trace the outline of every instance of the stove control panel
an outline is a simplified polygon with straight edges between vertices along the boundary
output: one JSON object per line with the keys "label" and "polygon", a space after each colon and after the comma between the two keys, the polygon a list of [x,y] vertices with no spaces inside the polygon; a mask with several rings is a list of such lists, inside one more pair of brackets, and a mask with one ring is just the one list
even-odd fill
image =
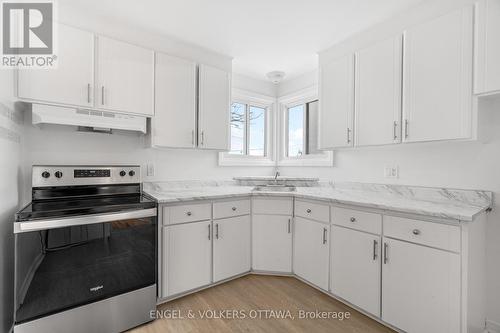
{"label": "stove control panel", "polygon": [[108,184],[140,183],[140,166],[33,166],[32,171],[32,187],[63,186],[93,185]]}

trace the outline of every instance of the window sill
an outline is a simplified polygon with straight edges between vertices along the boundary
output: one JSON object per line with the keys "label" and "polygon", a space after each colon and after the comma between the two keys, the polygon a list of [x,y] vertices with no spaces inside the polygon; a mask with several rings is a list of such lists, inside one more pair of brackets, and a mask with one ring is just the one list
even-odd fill
{"label": "window sill", "polygon": [[218,165],[221,166],[274,166],[276,165],[275,161],[268,157],[243,156],[233,155],[229,154],[226,152],[220,152],[219,154]]}
{"label": "window sill", "polygon": [[312,155],[300,158],[289,158],[283,157],[278,161],[277,166],[297,166],[301,167],[305,166],[318,167],[333,167],[333,152],[328,151],[321,155]]}

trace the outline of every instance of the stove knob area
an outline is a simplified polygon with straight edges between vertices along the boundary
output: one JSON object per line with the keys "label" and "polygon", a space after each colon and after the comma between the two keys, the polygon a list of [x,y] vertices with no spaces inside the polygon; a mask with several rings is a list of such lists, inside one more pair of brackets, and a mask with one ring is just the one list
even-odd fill
{"label": "stove knob area", "polygon": [[63,174],[61,171],[56,171],[54,175],[55,175],[56,178],[62,178]]}
{"label": "stove knob area", "polygon": [[42,174],[42,177],[45,178],[49,178],[50,177],[50,173],[48,171],[44,171]]}
{"label": "stove knob area", "polygon": [[126,173],[123,169],[122,171],[119,172],[121,173],[119,173],[121,177],[123,177],[127,174]]}
{"label": "stove knob area", "polygon": [[132,177],[135,175],[135,171],[131,170],[130,172],[129,170],[129,176]]}

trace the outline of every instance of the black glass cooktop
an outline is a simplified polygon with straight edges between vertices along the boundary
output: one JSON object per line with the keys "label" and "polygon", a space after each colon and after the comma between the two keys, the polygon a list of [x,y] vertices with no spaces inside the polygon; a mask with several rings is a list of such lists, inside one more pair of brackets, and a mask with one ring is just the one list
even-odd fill
{"label": "black glass cooktop", "polygon": [[131,210],[152,208],[156,207],[155,201],[139,193],[133,194],[94,197],[74,198],[61,198],[50,200],[34,201],[26,206],[16,214],[16,222],[31,220],[60,218],[92,214],[108,213],[112,213]]}

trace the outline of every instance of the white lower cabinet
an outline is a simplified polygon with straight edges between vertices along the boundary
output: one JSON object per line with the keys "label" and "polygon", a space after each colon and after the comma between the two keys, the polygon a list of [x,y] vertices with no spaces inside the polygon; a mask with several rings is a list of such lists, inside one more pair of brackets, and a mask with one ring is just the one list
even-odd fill
{"label": "white lower cabinet", "polygon": [[217,282],[249,271],[251,266],[250,237],[250,215],[228,218],[214,221],[213,248],[213,281]]}
{"label": "white lower cabinet", "polygon": [[461,331],[460,319],[461,303],[461,263],[459,254],[383,237],[384,249],[382,271],[382,320],[407,332],[438,333],[453,333]]}
{"label": "white lower cabinet", "polygon": [[252,266],[255,271],[267,271],[274,272],[291,273],[292,269],[292,235],[291,216],[269,215],[253,215],[252,220]]}
{"label": "white lower cabinet", "polygon": [[294,246],[293,269],[296,275],[324,290],[328,290],[329,262],[329,225],[297,217],[296,216],[294,226]]}
{"label": "white lower cabinet", "polygon": [[376,316],[380,316],[380,297],[381,277],[380,273],[381,269],[381,243],[380,236],[337,226],[331,226],[331,245],[330,282],[331,292],[335,295],[340,297],[362,309]]}
{"label": "white lower cabinet", "polygon": [[165,298],[207,285],[211,283],[212,251],[211,221],[204,221],[199,222],[180,224],[163,227],[163,247],[162,296]]}

